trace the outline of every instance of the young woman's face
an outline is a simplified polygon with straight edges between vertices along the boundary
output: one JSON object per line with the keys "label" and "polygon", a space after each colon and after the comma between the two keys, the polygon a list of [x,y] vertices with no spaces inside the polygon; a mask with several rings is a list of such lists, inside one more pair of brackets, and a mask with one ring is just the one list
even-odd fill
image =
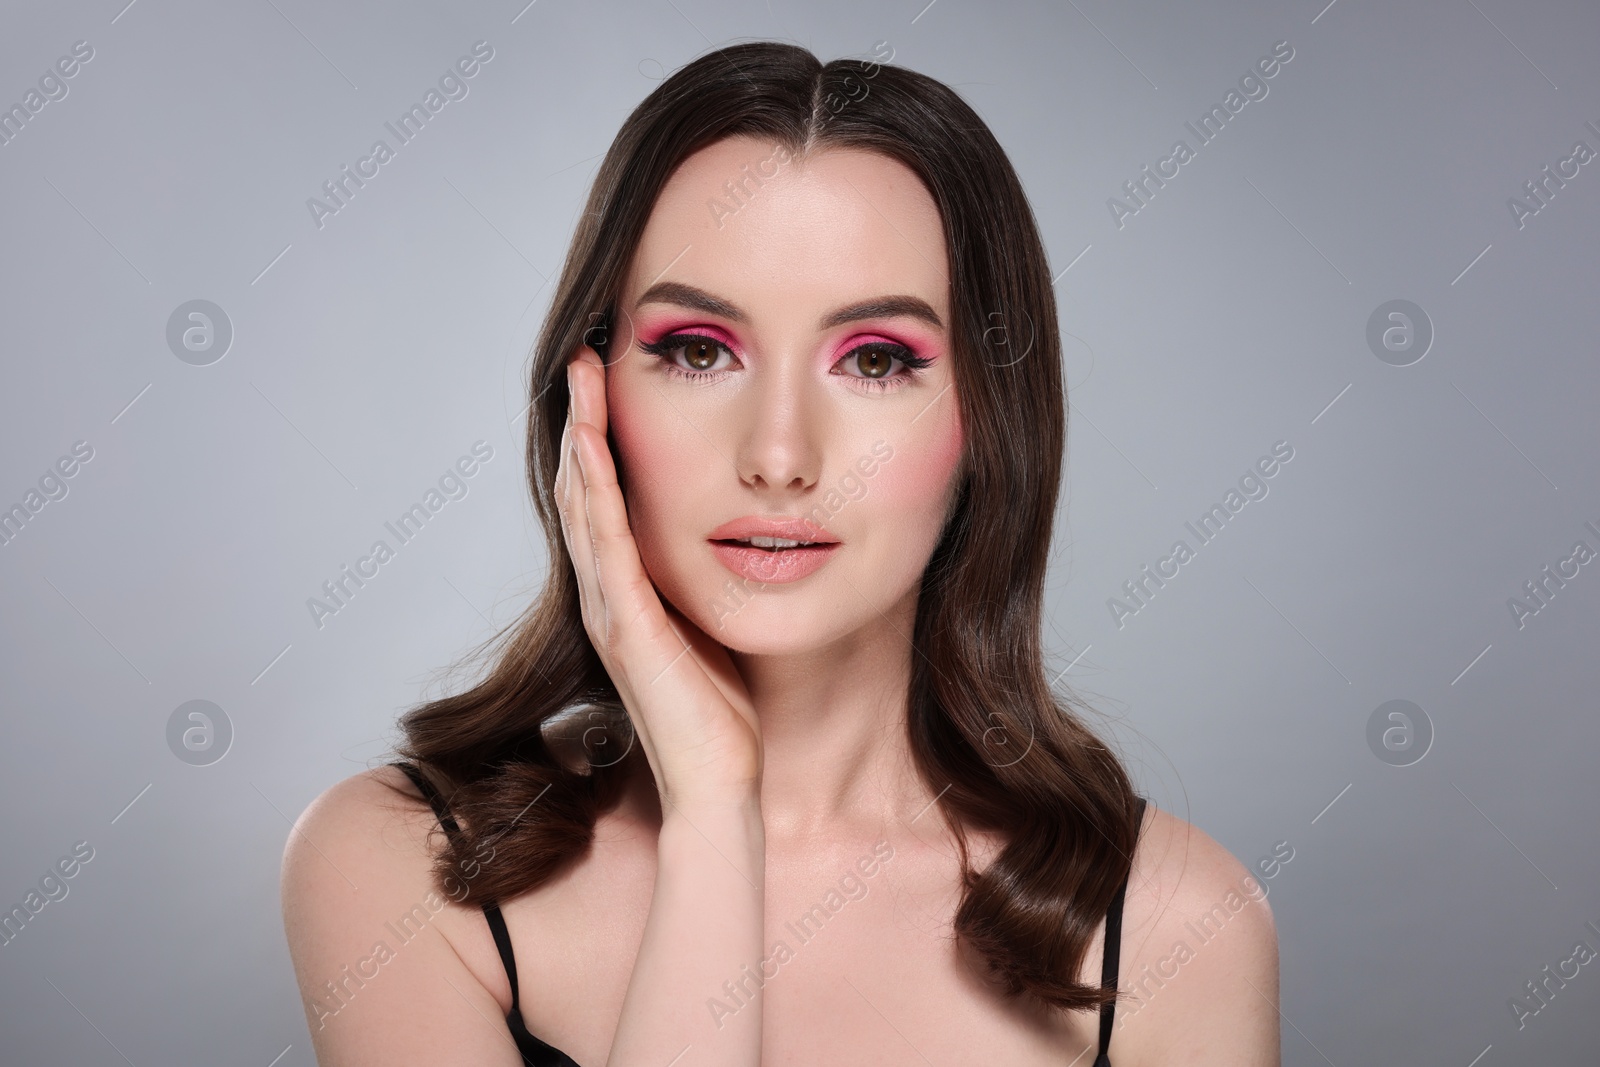
{"label": "young woman's face", "polygon": [[[736,136],[702,149],[679,166],[655,204],[625,284],[606,360],[609,429],[622,469],[630,520],[644,565],[661,594],[707,634],[735,651],[764,654],[813,650],[875,624],[902,623],[954,499],[962,442],[949,341],[947,255],[937,207],[913,171],[885,156],[852,148],[818,151],[803,163],[767,142]],[[736,540],[764,534],[760,521],[809,520],[815,527],[765,530],[795,540],[834,540],[825,547],[766,550]]]}

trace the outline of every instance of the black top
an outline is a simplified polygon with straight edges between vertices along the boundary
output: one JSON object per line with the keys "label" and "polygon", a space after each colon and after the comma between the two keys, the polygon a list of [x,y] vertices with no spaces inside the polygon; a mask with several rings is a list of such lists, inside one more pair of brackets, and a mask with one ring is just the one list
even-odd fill
{"label": "black top", "polygon": [[[579,1067],[572,1057],[528,1032],[520,1010],[517,973],[509,933],[500,908],[494,903],[483,903],[482,908],[508,976],[512,997],[507,1019],[508,1027],[526,1067]],[[1107,912],[1102,965],[1102,988],[1115,989],[1118,977],[1121,923],[1127,881],[1123,880]],[[410,763],[396,761],[394,765],[404,771],[428,800],[444,830],[450,835],[460,830],[437,789]],[[1114,1016],[1115,1003],[1108,1003],[1101,1008],[1098,1055],[1092,1067],[1111,1067],[1108,1052]],[[1145,797],[1138,799],[1138,820],[1142,826],[1146,805]]]}

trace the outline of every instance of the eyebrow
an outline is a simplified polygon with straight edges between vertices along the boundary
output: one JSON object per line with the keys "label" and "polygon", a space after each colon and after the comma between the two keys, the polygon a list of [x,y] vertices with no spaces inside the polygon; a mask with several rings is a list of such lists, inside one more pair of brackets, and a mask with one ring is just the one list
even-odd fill
{"label": "eyebrow", "polygon": [[[892,295],[879,297],[837,309],[822,317],[818,327],[825,330],[848,323],[867,319],[904,316],[916,319],[942,330],[943,324],[939,316],[926,301],[910,295]],[[736,306],[697,287],[677,282],[659,282],[648,288],[637,301],[637,305],[652,303],[671,304],[729,319],[742,324],[750,322],[748,314]]]}

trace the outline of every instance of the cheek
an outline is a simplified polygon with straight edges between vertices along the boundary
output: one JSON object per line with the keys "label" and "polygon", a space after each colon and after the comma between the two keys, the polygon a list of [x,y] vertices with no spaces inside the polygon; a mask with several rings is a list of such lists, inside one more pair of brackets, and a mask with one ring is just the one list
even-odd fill
{"label": "cheek", "polygon": [[620,479],[625,487],[628,520],[645,566],[654,575],[662,572],[652,564],[695,508],[695,494],[705,490],[708,465],[706,441],[686,425],[681,417],[647,387],[639,392],[613,380],[607,383],[608,427]]}
{"label": "cheek", "polygon": [[924,530],[930,550],[943,524],[956,487],[955,478],[963,451],[963,433],[953,403],[948,396],[940,405],[945,406],[944,418],[934,419],[940,409],[931,410],[893,441],[894,455],[880,465],[875,490],[881,493],[885,508],[907,523]]}
{"label": "cheek", "polygon": [[848,525],[864,547],[871,545],[861,563],[883,583],[883,592],[895,599],[918,582],[938,542],[954,499],[955,480],[962,454],[963,442],[959,420],[951,411],[941,420],[938,406],[887,439],[894,453],[879,463],[875,475],[864,480],[868,486],[862,517]]}

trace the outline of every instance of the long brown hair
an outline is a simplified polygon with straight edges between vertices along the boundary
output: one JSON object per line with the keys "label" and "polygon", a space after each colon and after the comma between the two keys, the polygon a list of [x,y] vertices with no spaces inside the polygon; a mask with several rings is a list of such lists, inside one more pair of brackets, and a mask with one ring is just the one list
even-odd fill
{"label": "long brown hair", "polygon": [[[847,58],[822,64],[809,50],[786,43],[755,41],[704,54],[667,78],[626,119],[599,169],[533,354],[526,456],[533,501],[549,546],[548,574],[535,602],[495,639],[489,671],[466,692],[421,704],[402,716],[399,755],[420,763],[443,789],[463,827],[436,858],[434,877],[458,899],[498,902],[537,887],[587,852],[597,817],[615,807],[643,754],[610,758],[632,742],[625,710],[584,629],[575,574],[562,536],[553,487],[566,411],[565,362],[584,343],[604,352],[625,274],[661,187],[685,157],[728,136],[752,136],[801,156],[811,149],[851,148],[882,153],[918,174],[940,210],[949,259],[950,338],[965,450],[958,498],[922,579],[914,631],[907,742],[960,847],[963,889],[953,931],[1002,991],[1070,1011],[1098,1007],[1114,993],[1072,980],[1117,889],[1128,875],[1138,831],[1133,789],[1121,762],[1046,679],[1040,636],[1042,597],[1064,449],[1066,414],[1055,304],[1046,255],[1025,193],[1001,146],[977,114],[947,85],[902,67]],[[588,715],[585,742],[597,756],[580,768],[558,757],[544,734],[547,723]],[[972,867],[963,828],[997,834],[1004,847],[983,871]]]}

